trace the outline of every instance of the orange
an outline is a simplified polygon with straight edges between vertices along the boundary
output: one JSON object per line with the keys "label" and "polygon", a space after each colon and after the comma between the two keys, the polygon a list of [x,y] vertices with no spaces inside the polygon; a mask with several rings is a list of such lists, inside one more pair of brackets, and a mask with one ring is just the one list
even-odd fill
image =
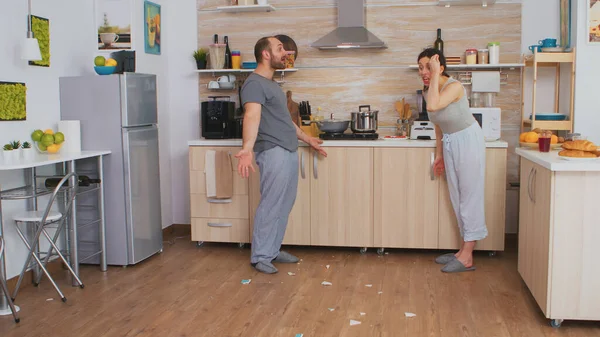
{"label": "orange", "polygon": [[539,138],[539,135],[535,132],[528,132],[525,137],[525,142],[530,143],[537,143]]}
{"label": "orange", "polygon": [[46,134],[52,134],[50,135],[54,134],[54,131],[51,129],[47,129],[43,132]]}
{"label": "orange", "polygon": [[527,132],[524,132],[520,134],[519,139],[520,142],[525,142],[525,138],[527,134]]}
{"label": "orange", "polygon": [[556,135],[552,135],[551,138],[551,144],[557,144],[558,142],[558,137]]}

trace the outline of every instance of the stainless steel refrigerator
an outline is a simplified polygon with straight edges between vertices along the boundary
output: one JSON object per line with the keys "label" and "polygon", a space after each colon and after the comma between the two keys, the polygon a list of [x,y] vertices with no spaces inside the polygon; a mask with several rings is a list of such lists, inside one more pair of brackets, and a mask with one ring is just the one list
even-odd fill
{"label": "stainless steel refrigerator", "polygon": [[[161,215],[161,199],[160,195],[158,125],[157,116],[157,76],[149,74],[127,73],[101,76],[96,75],[72,77],[63,77],[59,79],[61,120],[81,120],[81,150],[111,150],[112,152],[104,161],[104,185],[107,261],[109,265],[126,265],[135,264],[162,250],[163,245]],[[90,228],[78,228],[78,237],[83,239],[77,251],[87,249],[92,250],[96,247],[85,247],[85,243],[93,242],[97,234]],[[77,164],[76,170],[82,169],[85,175],[85,163]],[[76,218],[85,217],[85,213],[78,209]],[[98,259],[91,259],[86,263],[97,263]],[[84,204],[86,200],[78,201],[78,205]]]}

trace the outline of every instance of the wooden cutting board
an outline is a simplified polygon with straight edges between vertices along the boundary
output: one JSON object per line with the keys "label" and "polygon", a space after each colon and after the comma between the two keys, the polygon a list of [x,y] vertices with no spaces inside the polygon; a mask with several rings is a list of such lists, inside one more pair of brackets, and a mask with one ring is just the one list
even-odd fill
{"label": "wooden cutting board", "polygon": [[297,103],[292,100],[292,91],[288,90],[286,94],[287,96],[287,106],[290,113],[292,120],[296,125],[301,126],[299,110],[299,104]]}

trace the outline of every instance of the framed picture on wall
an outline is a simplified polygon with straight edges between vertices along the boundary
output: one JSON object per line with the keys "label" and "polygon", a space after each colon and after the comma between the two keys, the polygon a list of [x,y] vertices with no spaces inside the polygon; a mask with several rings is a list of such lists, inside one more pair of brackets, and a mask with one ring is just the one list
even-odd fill
{"label": "framed picture on wall", "polygon": [[0,81],[0,121],[22,121],[26,120],[26,96],[27,88],[25,83],[15,82],[8,82]]}
{"label": "framed picture on wall", "polygon": [[593,44],[600,45],[600,0],[588,0],[588,7],[587,16],[588,24],[587,24],[589,36],[588,41],[589,44]]}
{"label": "framed picture on wall", "polygon": [[132,50],[132,0],[95,0],[95,29],[97,33],[96,38],[97,51]]}
{"label": "framed picture on wall", "polygon": [[145,53],[152,54],[161,55],[161,32],[162,28],[161,21],[161,6],[157,4],[153,3],[149,1],[144,1],[144,39]]}
{"label": "framed picture on wall", "polygon": [[40,50],[42,58],[42,60],[38,61],[29,61],[28,64],[35,66],[50,67],[50,24],[49,19],[33,15],[31,17],[31,28],[35,38],[38,40]]}

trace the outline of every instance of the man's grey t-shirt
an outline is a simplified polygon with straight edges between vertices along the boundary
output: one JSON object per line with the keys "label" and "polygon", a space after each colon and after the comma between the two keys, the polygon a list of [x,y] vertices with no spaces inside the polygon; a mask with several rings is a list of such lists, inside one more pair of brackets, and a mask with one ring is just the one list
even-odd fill
{"label": "man's grey t-shirt", "polygon": [[265,151],[276,146],[280,146],[289,151],[294,152],[298,149],[298,141],[295,127],[287,107],[287,99],[282,90],[276,82],[265,78],[255,73],[251,73],[248,77],[242,87],[241,92],[242,105],[249,102],[261,104],[261,116],[257,138],[254,147],[255,152]]}

